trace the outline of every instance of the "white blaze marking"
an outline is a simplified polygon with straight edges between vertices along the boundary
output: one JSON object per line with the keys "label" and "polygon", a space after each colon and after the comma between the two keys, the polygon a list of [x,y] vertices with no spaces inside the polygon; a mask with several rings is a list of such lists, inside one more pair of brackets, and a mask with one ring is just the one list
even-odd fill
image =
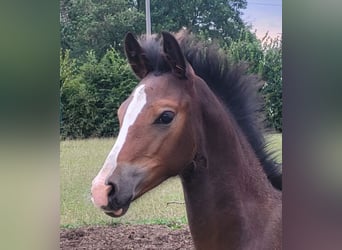
{"label": "white blaze marking", "polygon": [[128,107],[126,111],[125,115],[123,119],[123,124],[120,130],[119,135],[111,151],[107,157],[104,164],[102,168],[98,174],[93,180],[92,185],[99,183],[103,184],[108,176],[113,173],[117,166],[117,159],[120,152],[125,142],[130,126],[134,124],[139,114],[145,105],[146,103],[146,99],[145,86],[141,85],[134,91],[133,98]]}

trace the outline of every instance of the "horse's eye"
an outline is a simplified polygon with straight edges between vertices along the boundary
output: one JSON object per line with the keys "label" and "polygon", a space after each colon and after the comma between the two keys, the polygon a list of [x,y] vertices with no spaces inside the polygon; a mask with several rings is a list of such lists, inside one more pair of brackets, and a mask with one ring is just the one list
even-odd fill
{"label": "horse's eye", "polygon": [[175,114],[174,112],[170,111],[164,111],[156,120],[154,123],[157,124],[167,124],[171,123],[174,118]]}

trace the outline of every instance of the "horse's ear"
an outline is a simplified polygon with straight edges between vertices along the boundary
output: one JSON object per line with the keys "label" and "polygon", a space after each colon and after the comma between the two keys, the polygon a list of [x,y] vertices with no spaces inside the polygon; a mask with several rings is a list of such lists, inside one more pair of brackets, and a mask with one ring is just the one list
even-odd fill
{"label": "horse's ear", "polygon": [[130,33],[127,33],[124,40],[126,57],[127,57],[129,63],[132,69],[137,76],[137,77],[141,79],[145,77],[150,71],[150,69],[149,64],[143,49],[142,48],[132,33],[128,32]]}
{"label": "horse's ear", "polygon": [[186,64],[184,56],[178,43],[174,36],[167,32],[162,32],[163,42],[163,49],[166,57],[166,61],[167,61],[171,68],[173,73],[178,77],[182,79],[186,78]]}

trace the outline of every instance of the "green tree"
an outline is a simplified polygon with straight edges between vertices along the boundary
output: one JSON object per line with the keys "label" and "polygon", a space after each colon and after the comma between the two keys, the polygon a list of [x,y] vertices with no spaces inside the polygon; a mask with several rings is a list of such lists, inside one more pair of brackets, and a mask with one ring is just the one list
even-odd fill
{"label": "green tree", "polygon": [[[69,137],[112,136],[117,134],[119,127],[116,112],[120,104],[132,91],[137,81],[131,72],[127,63],[123,58],[123,39],[128,30],[138,35],[145,32],[145,0],[61,0],[60,4],[61,36],[61,67],[60,78],[61,100],[61,137]],[[281,50],[281,40],[271,40],[266,37],[263,41],[259,41],[254,34],[247,29],[241,18],[241,10],[246,8],[247,0],[219,0],[161,1],[151,0],[152,32],[157,33],[163,30],[175,32],[184,26],[208,42],[216,40],[226,49],[235,62],[239,63],[243,61],[248,63],[250,72],[261,75],[265,83],[261,91],[265,99],[267,116],[268,120],[273,127],[281,132],[282,125],[281,110],[282,106]]]}
{"label": "green tree", "polygon": [[84,64],[80,66],[80,76],[86,84],[91,95],[95,99],[96,113],[94,118],[94,122],[96,127],[95,136],[113,136],[117,134],[119,127],[119,125],[116,113],[120,105],[129,95],[131,93],[137,82],[136,78],[131,71],[125,59],[121,57],[119,53],[114,48],[110,48],[100,60],[98,60],[94,51],[87,52],[86,60]]}
{"label": "green tree", "polygon": [[78,74],[78,70],[76,60],[70,58],[69,51],[65,51],[64,54],[61,50],[60,57],[60,134],[62,138],[81,138],[93,136],[94,126],[94,119],[96,111],[95,108],[95,100],[88,90],[86,85]]}
{"label": "green tree", "polygon": [[266,112],[269,123],[278,131],[282,132],[282,42],[280,38],[276,38],[272,39],[270,37],[266,37],[263,41],[264,58],[263,62],[262,72],[262,76],[266,81],[266,82],[262,89],[262,92],[265,99]]}
{"label": "green tree", "polygon": [[[97,56],[102,57],[111,45],[118,51],[122,52],[122,41],[125,34],[129,31],[139,34],[145,33],[145,0],[106,0],[102,1],[96,0],[61,0],[60,10],[61,9],[60,21],[61,23],[61,45],[63,49],[70,49],[72,57],[79,57],[84,56],[86,51],[94,50]],[[245,0],[199,0],[183,1],[179,0],[167,1],[163,1],[151,0],[151,7],[152,32],[157,33],[163,30],[176,32],[183,27],[187,28],[207,39],[214,39],[219,40],[222,44],[229,43],[233,40],[237,40],[240,30],[245,27],[241,17],[241,10],[245,9],[247,4]]]}
{"label": "green tree", "polygon": [[84,62],[80,64],[75,59],[71,59],[69,51],[61,52],[60,67],[61,88],[60,92],[61,102],[60,100],[61,117],[60,121],[61,133],[61,138],[80,138],[110,136],[115,136],[118,132],[119,128],[119,124],[116,113],[120,105],[129,95],[136,85],[137,81],[125,59],[113,48],[110,48],[101,59],[98,59],[94,51],[87,52]]}
{"label": "green tree", "polygon": [[145,18],[144,13],[139,12],[129,1],[121,0],[105,0],[101,1],[97,0],[61,0],[61,45],[63,49],[70,49],[72,57],[79,57],[84,56],[86,51],[94,50],[97,56],[102,57],[111,46],[115,48],[119,51],[122,50],[122,44],[123,38],[127,31],[131,31],[140,34],[144,29],[144,24]]}
{"label": "green tree", "polygon": [[256,36],[248,31],[242,31],[239,39],[231,43],[231,45],[226,48],[228,55],[233,59],[235,63],[246,62],[249,66],[249,73],[259,74],[265,82],[260,91],[265,101],[265,108],[268,125],[278,131],[282,131],[282,43],[280,38],[271,38],[266,34],[261,41],[256,38]]}
{"label": "green tree", "polygon": [[183,1],[179,0],[167,1],[163,1],[151,0],[151,12],[152,32],[159,32],[162,30],[173,31],[177,31],[183,27],[185,27],[200,35],[206,39],[211,38],[229,44],[231,40],[235,40],[238,38],[240,30],[245,27],[241,17],[241,10],[246,8],[246,0],[205,0]]}
{"label": "green tree", "polygon": [[262,43],[257,39],[255,34],[247,30],[241,30],[240,33],[239,38],[232,42],[229,46],[225,48],[228,52],[229,56],[233,59],[235,63],[244,62],[248,62],[248,67],[249,73],[252,73],[262,75],[264,55],[262,45]]}

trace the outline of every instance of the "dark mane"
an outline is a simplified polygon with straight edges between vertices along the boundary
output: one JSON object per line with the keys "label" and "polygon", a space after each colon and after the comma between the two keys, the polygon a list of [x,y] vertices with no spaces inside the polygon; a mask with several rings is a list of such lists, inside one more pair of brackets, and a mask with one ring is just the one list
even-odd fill
{"label": "dark mane", "polygon": [[[277,164],[270,154],[266,149],[266,143],[263,135],[264,129],[260,111],[262,107],[261,99],[258,95],[258,89],[261,85],[258,77],[254,75],[249,75],[245,73],[246,67],[239,65],[232,65],[229,61],[227,55],[214,44],[207,45],[195,39],[194,36],[184,31],[175,34],[185,57],[194,69],[195,73],[204,80],[215,94],[233,114],[235,119],[248,140],[260,161],[266,174],[275,188],[282,190],[282,173],[281,166]],[[159,74],[170,71],[170,68],[165,61],[161,52],[160,36],[154,35],[148,39],[144,36],[138,39],[155,74]]]}

